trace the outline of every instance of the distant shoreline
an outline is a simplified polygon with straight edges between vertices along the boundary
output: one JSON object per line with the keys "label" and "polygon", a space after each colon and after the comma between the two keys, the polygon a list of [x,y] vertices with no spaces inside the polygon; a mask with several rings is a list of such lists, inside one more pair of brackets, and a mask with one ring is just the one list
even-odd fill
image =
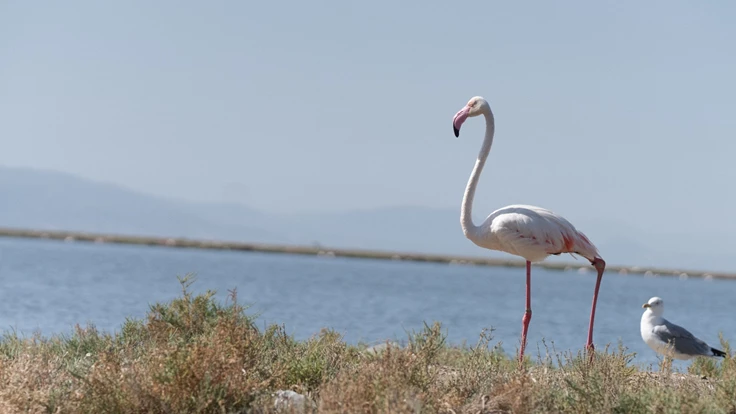
{"label": "distant shoreline", "polygon": [[[441,263],[456,265],[473,265],[499,267],[525,267],[525,262],[521,260],[486,258],[467,256],[413,253],[352,249],[342,249],[317,246],[277,245],[254,243],[145,236],[94,233],[73,231],[58,231],[9,228],[0,228],[0,237],[13,238],[31,238],[57,240],[68,242],[82,242],[120,244],[185,248],[292,254],[355,258]],[[663,276],[685,278],[724,279],[736,280],[736,273],[711,272],[636,266],[624,266],[608,265],[605,273],[630,274],[641,274],[647,276]],[[593,271],[588,263],[562,263],[542,262],[534,266],[559,271],[583,269]]]}

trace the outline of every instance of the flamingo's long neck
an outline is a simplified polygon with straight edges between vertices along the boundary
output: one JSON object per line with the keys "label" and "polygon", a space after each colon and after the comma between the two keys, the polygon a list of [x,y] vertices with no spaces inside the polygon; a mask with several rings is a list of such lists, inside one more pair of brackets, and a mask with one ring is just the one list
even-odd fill
{"label": "flamingo's long neck", "polygon": [[461,212],[461,226],[466,237],[470,237],[476,233],[478,229],[474,224],[472,218],[472,207],[475,193],[481,173],[491,148],[493,140],[495,128],[495,123],[492,111],[489,108],[488,112],[484,113],[486,124],[485,137],[476,162],[470,177],[464,194]]}

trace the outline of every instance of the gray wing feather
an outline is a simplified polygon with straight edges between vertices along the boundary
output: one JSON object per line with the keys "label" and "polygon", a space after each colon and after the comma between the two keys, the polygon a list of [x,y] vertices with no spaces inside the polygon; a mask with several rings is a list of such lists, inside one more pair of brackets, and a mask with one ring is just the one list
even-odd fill
{"label": "gray wing feather", "polygon": [[663,324],[655,326],[653,331],[662,341],[671,343],[675,351],[682,354],[693,355],[713,355],[711,348],[707,343],[697,338],[687,330],[680,326],[664,320]]}

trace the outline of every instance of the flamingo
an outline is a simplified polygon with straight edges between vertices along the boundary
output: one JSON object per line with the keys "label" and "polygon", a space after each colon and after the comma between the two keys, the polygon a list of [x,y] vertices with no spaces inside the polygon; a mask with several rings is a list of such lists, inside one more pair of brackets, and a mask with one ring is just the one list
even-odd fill
{"label": "flamingo", "polygon": [[519,362],[522,363],[526,342],[528,327],[532,317],[530,288],[531,284],[531,263],[544,261],[550,255],[559,255],[563,253],[577,254],[587,259],[597,271],[597,279],[593,296],[586,347],[589,351],[593,351],[593,329],[597,299],[603,273],[605,269],[605,262],[592,242],[563,217],[543,208],[526,205],[510,205],[492,212],[481,225],[477,226],[472,221],[472,205],[478,181],[492,145],[495,129],[495,120],[489,104],[482,96],[475,96],[453,117],[453,129],[455,136],[459,137],[460,128],[468,118],[484,115],[486,123],[485,138],[466,187],[462,203],[460,219],[464,235],[473,243],[483,248],[504,252],[524,258],[526,262],[526,308],[522,318],[522,330]]}

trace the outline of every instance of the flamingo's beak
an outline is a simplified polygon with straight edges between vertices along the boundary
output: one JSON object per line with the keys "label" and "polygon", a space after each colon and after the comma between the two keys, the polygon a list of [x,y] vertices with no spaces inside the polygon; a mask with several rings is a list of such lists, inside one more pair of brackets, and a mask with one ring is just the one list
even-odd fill
{"label": "flamingo's beak", "polygon": [[650,308],[650,305],[647,303],[646,303],[642,305],[642,308]]}
{"label": "flamingo's beak", "polygon": [[467,105],[455,114],[453,121],[453,131],[455,136],[459,138],[459,132],[462,125],[468,117],[469,112],[471,108]]}

